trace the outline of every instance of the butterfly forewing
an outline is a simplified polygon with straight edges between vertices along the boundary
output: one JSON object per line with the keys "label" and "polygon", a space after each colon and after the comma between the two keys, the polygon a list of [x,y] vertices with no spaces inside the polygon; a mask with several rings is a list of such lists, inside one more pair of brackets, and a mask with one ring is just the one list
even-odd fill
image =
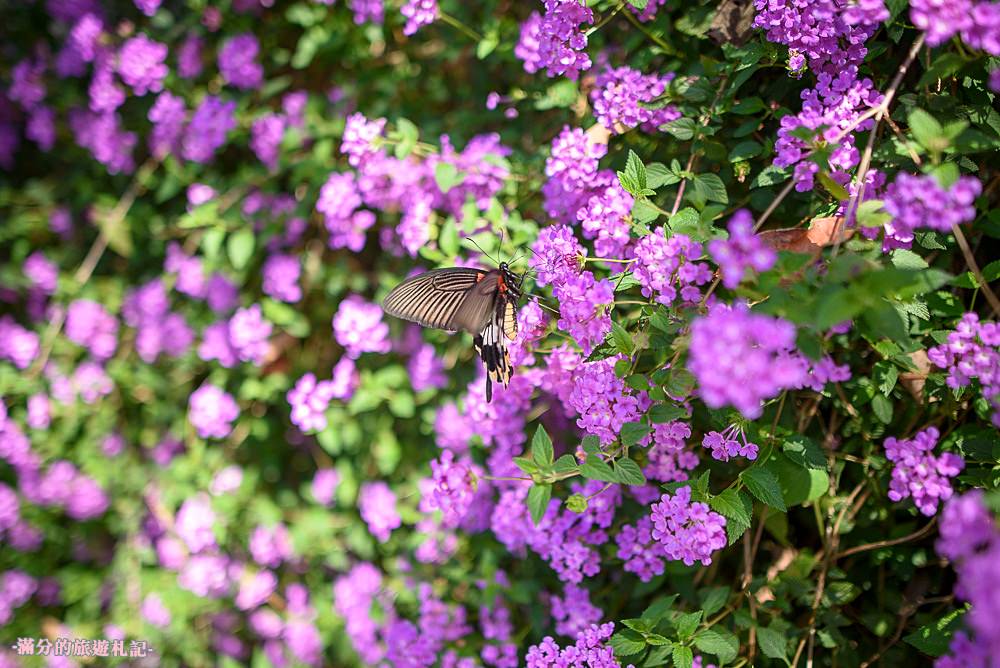
{"label": "butterfly forewing", "polygon": [[392,290],[383,301],[383,310],[390,315],[431,327],[451,331],[466,330],[474,335],[474,345],[487,370],[486,398],[489,402],[492,397],[492,384],[496,382],[508,386],[513,371],[505,339],[513,340],[517,333],[517,304],[521,295],[520,280],[502,264],[499,269],[488,271],[470,268],[448,268],[433,270],[408,279]]}
{"label": "butterfly forewing", "polygon": [[433,270],[408,279],[392,290],[383,301],[383,310],[390,315],[415,322],[424,326],[452,331],[464,329],[464,319],[457,323],[455,317],[460,310],[467,313],[471,308],[462,306],[471,297],[475,301],[485,301],[488,310],[493,298],[488,295],[476,300],[476,289],[490,272],[471,268],[457,267]]}

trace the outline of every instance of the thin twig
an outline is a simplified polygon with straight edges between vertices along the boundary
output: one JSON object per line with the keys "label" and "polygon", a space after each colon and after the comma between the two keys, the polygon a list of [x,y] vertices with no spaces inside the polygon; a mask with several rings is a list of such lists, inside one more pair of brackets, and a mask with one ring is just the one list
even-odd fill
{"label": "thin twig", "polygon": [[953,223],[952,231],[955,236],[962,253],[970,270],[976,278],[981,288],[986,299],[990,304],[993,314],[1000,313],[1000,301],[985,279],[976,261],[966,238],[959,225]]}
{"label": "thin twig", "polygon": [[894,539],[890,539],[861,545],[853,547],[838,553],[833,557],[834,561],[859,553],[872,550],[896,545],[919,539],[932,530],[936,524],[936,518],[933,518],[930,522],[920,529],[905,536]]}

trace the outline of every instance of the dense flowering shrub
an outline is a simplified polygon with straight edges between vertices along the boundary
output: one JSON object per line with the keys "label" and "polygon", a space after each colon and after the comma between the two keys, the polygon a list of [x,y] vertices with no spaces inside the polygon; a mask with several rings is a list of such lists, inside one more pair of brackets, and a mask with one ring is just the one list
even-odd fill
{"label": "dense flowering shrub", "polygon": [[[423,0],[133,0],[48,0],[0,6],[6,34],[0,66],[0,583],[1,666],[105,664],[547,668],[896,665],[993,666],[999,653],[1000,335],[997,290],[1000,4],[992,0],[539,1],[501,5]],[[484,370],[469,338],[387,317],[379,303],[399,281],[432,268],[503,263],[523,279],[515,333],[504,338],[514,375],[487,400]]]}

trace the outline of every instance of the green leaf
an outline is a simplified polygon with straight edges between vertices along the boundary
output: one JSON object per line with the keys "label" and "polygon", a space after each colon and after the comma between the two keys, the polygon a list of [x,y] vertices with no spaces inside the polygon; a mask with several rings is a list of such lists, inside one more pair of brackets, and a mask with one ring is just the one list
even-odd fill
{"label": "green leaf", "polygon": [[623,354],[627,355],[631,355],[634,350],[634,345],[632,337],[624,327],[616,321],[612,321],[612,325],[611,338],[617,350]]}
{"label": "green leaf", "polygon": [[629,485],[642,485],[646,483],[646,478],[638,464],[633,460],[629,458],[622,458],[614,461],[613,468],[619,482]]}
{"label": "green leaf", "polygon": [[544,515],[548,507],[552,492],[552,485],[548,484],[535,484],[529,491],[527,499],[527,504],[533,523],[537,525]]}
{"label": "green leaf", "polygon": [[639,10],[645,9],[648,3],[648,0],[628,0],[629,4]]}
{"label": "green leaf", "polygon": [[636,153],[630,149],[628,155],[626,163],[625,174],[637,185],[639,190],[645,190],[647,187],[647,179],[646,168],[642,161]]}
{"label": "green leaf", "polygon": [[953,635],[960,626],[962,618],[970,608],[967,604],[964,609],[950,611],[940,618],[920,628],[904,637],[904,641],[926,654],[938,658],[948,652],[950,643]]}
{"label": "green leaf", "polygon": [[727,587],[714,587],[702,593],[702,600],[701,609],[705,617],[707,617],[722,609],[729,597],[730,591]]}
{"label": "green leaf", "polygon": [[620,438],[623,445],[627,446],[631,446],[637,443],[650,433],[650,427],[644,423],[636,422],[627,422],[622,425],[620,433]]}
{"label": "green leaf", "polygon": [[697,124],[693,119],[687,118],[680,118],[660,126],[660,130],[670,134],[680,141],[686,141],[693,138],[697,129]]}
{"label": "green leaf", "polygon": [[682,179],[659,162],[646,165],[647,175],[647,187],[654,190],[666,185],[672,185],[677,183]]}
{"label": "green leaf", "polygon": [[665,665],[671,661],[672,644],[653,648],[646,657],[642,664],[642,668],[653,668]]}
{"label": "green leaf", "polygon": [[888,424],[892,421],[893,413],[893,404],[885,395],[879,394],[872,398],[871,405],[877,419],[884,424]]}
{"label": "green leaf", "polygon": [[633,220],[638,223],[648,223],[657,219],[661,214],[652,203],[644,199],[636,199],[633,205],[632,212]]}
{"label": "green leaf", "polygon": [[658,424],[671,422],[686,418],[688,414],[687,410],[680,405],[659,403],[653,406],[648,413],[650,421]]}
{"label": "green leaf", "polygon": [[254,252],[255,240],[253,230],[247,227],[230,234],[227,240],[227,254],[231,264],[235,269],[240,270],[246,267]]}
{"label": "green leaf", "polygon": [[776,630],[769,628],[761,627],[757,629],[757,638],[762,652],[769,658],[783,660],[787,665],[787,643],[784,634]]}
{"label": "green leaf", "polygon": [[582,439],[581,446],[586,454],[600,455],[601,451],[600,440],[596,435],[590,434]]}
{"label": "green leaf", "polygon": [[828,192],[841,202],[846,201],[850,198],[850,194],[842,185],[838,183],[825,171],[820,171],[817,176],[820,182]]}
{"label": "green leaf", "polygon": [[779,482],[784,500],[787,505],[796,505],[813,501],[829,491],[829,477],[825,469],[808,468],[795,463],[783,455],[775,453],[767,464],[766,468],[774,473]]}
{"label": "green leaf", "polygon": [[735,145],[731,150],[728,157],[730,162],[735,162],[752,158],[761,155],[763,151],[762,145],[755,141],[744,141]]}
{"label": "green leaf", "polygon": [[645,649],[646,643],[642,635],[630,629],[623,629],[613,634],[609,641],[609,643],[613,649],[616,657],[625,657],[637,654]]}
{"label": "green leaf", "polygon": [[727,520],[726,527],[730,545],[750,527],[752,504],[745,494],[730,487],[720,494],[709,499],[708,503],[712,509],[724,516]]}
{"label": "green leaf", "polygon": [[513,458],[514,463],[526,474],[530,475],[538,472],[538,467],[534,460],[526,457],[519,456]]}
{"label": "green leaf", "polygon": [[442,193],[446,193],[461,182],[457,167],[451,163],[442,161],[435,164],[434,176],[436,184]]}
{"label": "green leaf", "polygon": [[788,459],[802,467],[821,469],[827,469],[827,460],[820,446],[813,440],[805,436],[796,434],[788,437],[784,442],[782,446],[783,453]]}
{"label": "green leaf", "polygon": [[660,598],[650,604],[642,614],[642,618],[648,621],[651,627],[655,627],[671,610],[674,602],[678,598],[677,594],[671,594],[671,595]]}
{"label": "green leaf", "polygon": [[453,257],[460,251],[460,240],[458,226],[454,218],[449,217],[441,227],[438,237],[438,245],[441,251],[448,257]]}
{"label": "green leaf", "polygon": [[544,469],[552,466],[554,455],[552,442],[545,429],[544,426],[539,425],[534,434],[532,442],[532,456],[535,462],[539,467]]}
{"label": "green leaf", "polygon": [[564,474],[578,471],[578,465],[574,456],[570,454],[564,454],[557,459],[554,463],[553,469],[556,474]]}
{"label": "green leaf", "polygon": [[778,480],[774,473],[767,469],[759,466],[744,470],[740,477],[752,494],[763,503],[783,512],[787,511]]}
{"label": "green leaf", "polygon": [[949,142],[943,127],[934,117],[922,109],[914,108],[907,117],[911,132],[918,143],[931,152],[938,153],[947,149]]}
{"label": "green leaf", "polygon": [[891,219],[891,216],[883,210],[884,202],[881,200],[866,200],[858,205],[856,212],[856,218],[859,224],[863,227],[881,227]]}
{"label": "green leaf", "polygon": [[580,471],[581,475],[588,479],[609,482],[617,482],[618,478],[611,466],[598,455],[592,454],[588,454],[586,461],[580,467]]}
{"label": "green leaf", "polygon": [[399,139],[394,151],[396,159],[402,159],[408,156],[412,152],[415,147],[419,137],[419,131],[416,125],[412,122],[405,118],[401,118],[396,121],[396,130],[399,135]]}
{"label": "green leaf", "polygon": [[886,361],[878,361],[873,368],[873,379],[881,392],[886,396],[889,396],[896,385],[898,379],[899,373],[898,367],[893,363]]}
{"label": "green leaf", "polygon": [[675,668],[692,668],[693,664],[693,653],[690,647],[679,645],[674,645],[672,656]]}
{"label": "green leaf", "polygon": [[742,100],[730,109],[731,113],[739,115],[746,115],[755,114],[766,109],[764,102],[758,97],[751,97]]}
{"label": "green leaf", "polygon": [[734,660],[738,654],[739,648],[739,639],[733,634],[725,630],[707,629],[698,633],[694,639],[695,646],[701,651],[717,656],[721,664],[725,664]]}
{"label": "green leaf", "polygon": [[675,626],[678,636],[682,640],[686,640],[692,636],[700,623],[702,619],[703,614],[700,610],[695,612],[685,613],[679,616],[675,622]]}
{"label": "green leaf", "polygon": [[711,173],[707,173],[698,175],[694,177],[694,187],[696,192],[708,201],[712,201],[727,205],[729,201],[725,185],[718,175]]}

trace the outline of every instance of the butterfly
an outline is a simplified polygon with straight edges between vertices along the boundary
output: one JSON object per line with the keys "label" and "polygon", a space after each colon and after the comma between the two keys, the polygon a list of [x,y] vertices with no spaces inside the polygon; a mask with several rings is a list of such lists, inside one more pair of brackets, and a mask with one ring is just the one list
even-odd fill
{"label": "butterfly", "polygon": [[407,279],[391,290],[382,303],[383,311],[389,315],[430,327],[450,331],[467,331],[473,335],[475,347],[487,370],[486,389],[486,401],[491,402],[493,382],[498,382],[507,388],[512,374],[512,368],[505,340],[513,340],[517,333],[517,305],[522,295],[521,287],[524,275],[518,276],[511,271],[507,263],[501,262],[496,270],[462,267],[442,268],[429,271]]}

